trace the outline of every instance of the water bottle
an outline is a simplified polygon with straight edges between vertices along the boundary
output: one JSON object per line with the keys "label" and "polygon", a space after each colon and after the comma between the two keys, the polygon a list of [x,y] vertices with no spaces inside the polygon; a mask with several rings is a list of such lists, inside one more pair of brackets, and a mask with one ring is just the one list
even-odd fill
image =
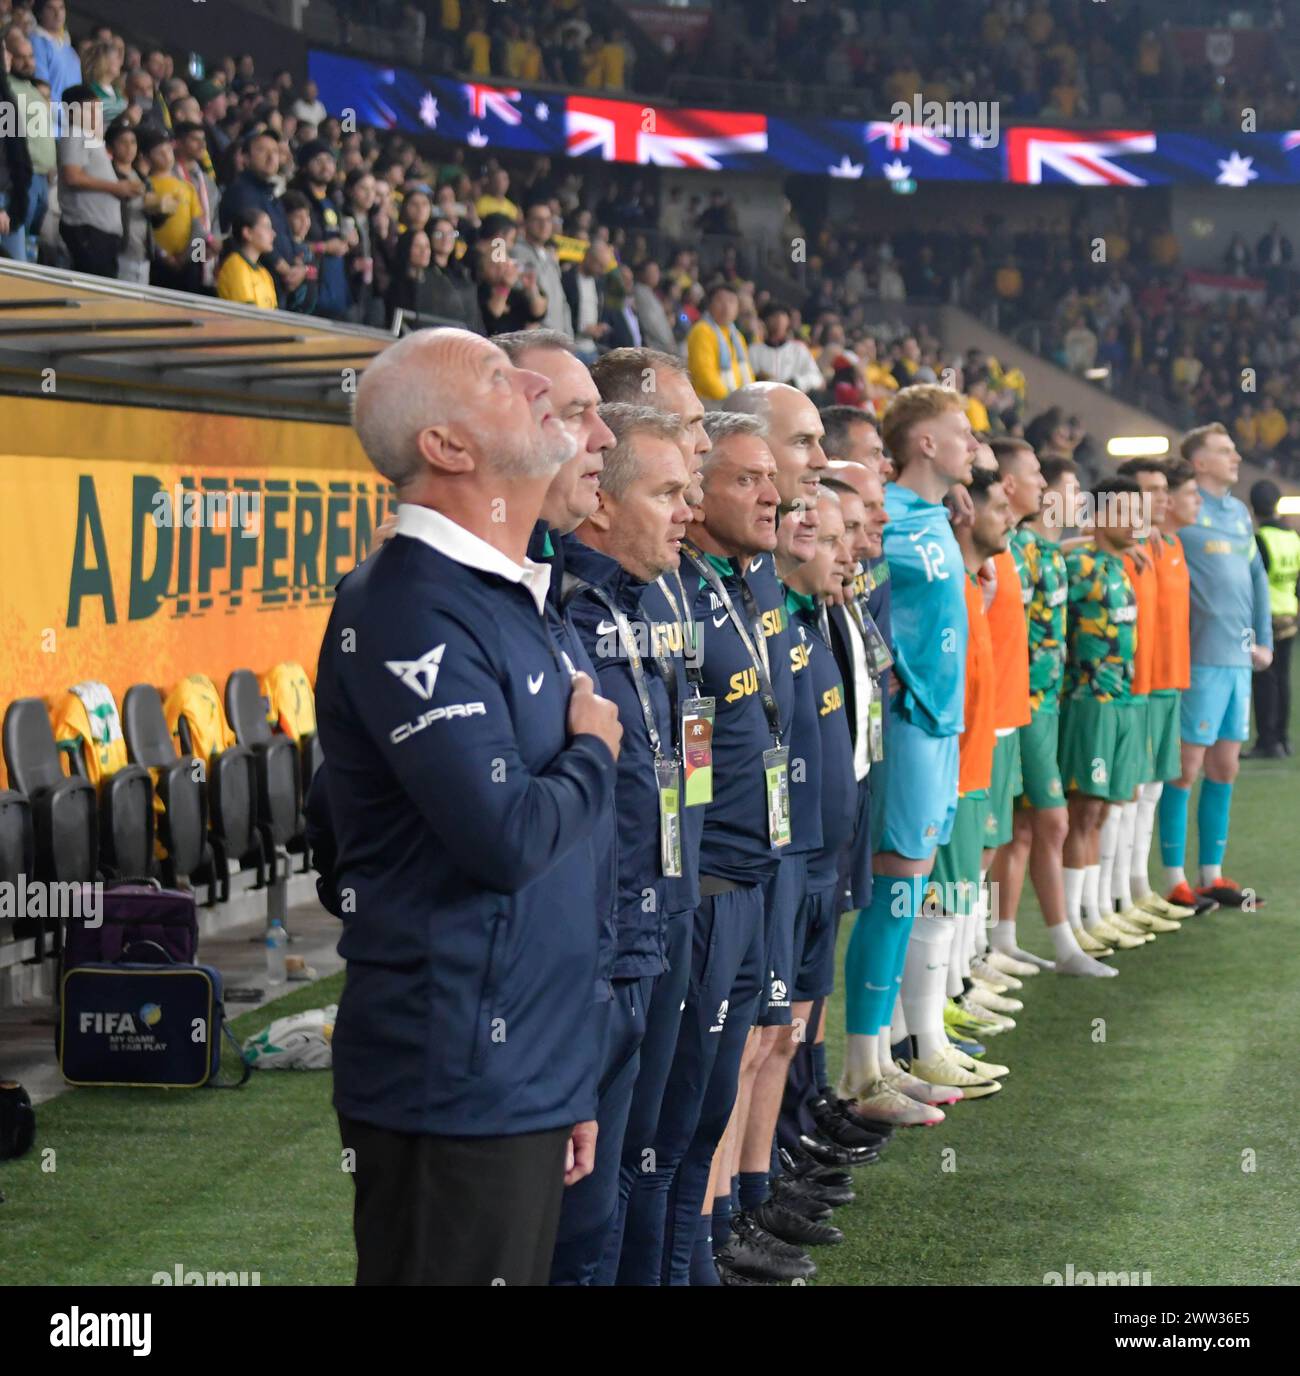
{"label": "water bottle", "polygon": [[286,982],[286,957],[287,935],[279,919],[274,919],[266,935],[267,982],[272,987]]}

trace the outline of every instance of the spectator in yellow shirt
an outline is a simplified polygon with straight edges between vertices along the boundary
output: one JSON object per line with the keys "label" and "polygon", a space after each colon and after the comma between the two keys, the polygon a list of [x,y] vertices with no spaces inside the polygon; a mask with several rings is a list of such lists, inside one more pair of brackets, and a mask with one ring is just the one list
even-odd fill
{"label": "spectator in yellow shirt", "polygon": [[1259,448],[1269,452],[1273,451],[1286,435],[1288,426],[1286,418],[1278,408],[1275,399],[1271,396],[1267,396],[1257,418],[1257,429]]}
{"label": "spectator in yellow shirt", "polygon": [[1243,402],[1240,413],[1233,424],[1233,432],[1239,449],[1247,457],[1259,447],[1260,439],[1259,421],[1250,402]]}
{"label": "spectator in yellow shirt", "polygon": [[911,106],[914,97],[921,89],[922,77],[910,55],[903,59],[899,66],[890,74],[885,83],[886,96],[891,103],[903,102]]}
{"label": "spectator in yellow shirt", "polygon": [[966,380],[966,414],[973,432],[977,434],[988,434],[990,430],[990,419],[986,404],[988,393],[988,379],[983,376],[977,376]]}
{"label": "spectator in yellow shirt", "polygon": [[1053,31],[1054,23],[1050,10],[1044,0],[1040,0],[1025,21],[1025,33],[1032,45],[1039,48],[1045,46]]}
{"label": "spectator in yellow shirt", "polygon": [[1162,56],[1160,40],[1153,31],[1148,30],[1140,37],[1137,53],[1137,70],[1140,76],[1155,78],[1159,76],[1161,70]]}
{"label": "spectator in yellow shirt", "polygon": [[1002,299],[1008,301],[1018,300],[1023,292],[1023,277],[1014,257],[1009,256],[996,272],[994,284],[997,295]]}
{"label": "spectator in yellow shirt", "polygon": [[224,260],[217,279],[217,296],[224,300],[251,305],[263,309],[273,310],[277,308],[277,292],[271,272],[260,264],[259,258],[274,251],[275,235],[269,215],[263,210],[250,208],[238,211],[232,216],[230,243],[234,246]]}
{"label": "spectator in yellow shirt", "polygon": [[483,28],[481,19],[475,19],[474,26],[465,36],[464,47],[468,68],[471,75],[485,77],[491,75],[491,40]]}
{"label": "spectator in yellow shirt", "polygon": [[150,188],[165,204],[173,207],[164,220],[154,222],[155,257],[151,277],[153,284],[175,290],[196,292],[202,289],[202,247],[197,253],[193,245],[205,243],[202,207],[194,186],[175,175],[175,151],[171,135],[153,126],[143,126],[136,132],[140,153],[148,162]]}
{"label": "spectator in yellow shirt", "polygon": [[541,80],[542,55],[532,26],[525,26],[513,33],[507,45],[506,70],[509,77],[520,82],[531,83]]}
{"label": "spectator in yellow shirt", "polygon": [[1152,262],[1155,266],[1164,267],[1172,266],[1178,261],[1181,251],[1178,240],[1170,226],[1165,226],[1154,234],[1149,243],[1149,251]]}
{"label": "spectator in yellow shirt", "polygon": [[459,32],[462,18],[460,0],[441,0],[440,12],[441,16],[440,23],[444,34],[451,34]]}
{"label": "spectator in yellow shirt", "polygon": [[507,195],[510,184],[509,174],[503,168],[495,168],[488,175],[486,192],[478,198],[475,204],[475,211],[481,221],[491,214],[499,214],[504,215],[517,225],[520,220],[520,212],[518,207]]}
{"label": "spectator in yellow shirt", "polygon": [[626,80],[626,52],[621,29],[615,29],[600,49],[602,73],[602,84],[606,89],[620,91],[625,90]]}
{"label": "spectator in yellow shirt", "polygon": [[740,309],[738,295],[731,287],[718,283],[709,292],[706,312],[692,327],[687,337],[687,359],[692,386],[701,399],[719,401],[738,388],[754,380],[744,339],[734,324]]}

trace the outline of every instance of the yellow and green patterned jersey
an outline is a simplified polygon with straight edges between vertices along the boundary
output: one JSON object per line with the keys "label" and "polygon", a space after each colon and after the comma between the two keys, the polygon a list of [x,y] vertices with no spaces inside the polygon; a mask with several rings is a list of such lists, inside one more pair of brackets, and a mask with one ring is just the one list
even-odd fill
{"label": "yellow and green patterned jersey", "polygon": [[1068,593],[1066,560],[1058,544],[1023,526],[1012,536],[1012,550],[1022,571],[1022,583],[1028,586],[1029,681],[1031,710],[1036,713],[1043,708],[1055,709],[1061,694],[1066,652],[1066,606]]}
{"label": "yellow and green patterned jersey", "polygon": [[1104,702],[1129,698],[1134,674],[1137,608],[1136,594],[1121,557],[1099,548],[1092,540],[1066,554],[1068,585],[1067,649],[1064,690],[1065,697],[1091,697]]}

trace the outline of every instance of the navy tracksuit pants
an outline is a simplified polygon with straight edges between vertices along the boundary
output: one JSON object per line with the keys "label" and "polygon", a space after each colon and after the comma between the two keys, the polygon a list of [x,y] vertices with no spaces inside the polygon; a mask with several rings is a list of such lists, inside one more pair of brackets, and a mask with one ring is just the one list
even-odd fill
{"label": "navy tracksuit pants", "polygon": [[613,998],[601,1008],[605,1021],[605,1047],[598,1089],[596,1157],[592,1173],[565,1190],[550,1278],[551,1285],[591,1285],[599,1283],[599,1272],[611,1232],[619,1218],[619,1182],[624,1136],[638,1073],[642,1043],[647,1023],[647,1010],[657,977],[648,976],[613,981]]}
{"label": "navy tracksuit pants", "polygon": [[740,1061],[767,980],[763,887],[753,883],[703,898],[695,917],[689,986],[648,1163],[630,1199],[619,1280],[629,1284],[689,1284],[689,1261],[698,1230],[712,1159],[734,1106]]}
{"label": "navy tracksuit pants", "polygon": [[[665,927],[665,956],[667,968],[656,980],[648,1003],[645,1032],[640,1049],[639,1067],[624,1135],[619,1175],[617,1220],[609,1232],[597,1284],[658,1284],[657,1280],[632,1279],[639,1269],[639,1258],[629,1255],[627,1275],[621,1269],[626,1221],[631,1197],[643,1186],[644,1177],[651,1166],[655,1133],[677,1039],[691,972],[694,910],[667,916]],[[653,1264],[657,1273],[657,1252]]]}

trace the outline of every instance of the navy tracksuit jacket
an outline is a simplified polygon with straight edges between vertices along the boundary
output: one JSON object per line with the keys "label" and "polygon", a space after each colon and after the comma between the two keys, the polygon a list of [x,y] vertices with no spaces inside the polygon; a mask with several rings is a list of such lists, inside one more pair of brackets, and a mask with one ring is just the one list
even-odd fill
{"label": "navy tracksuit jacket", "polygon": [[396,536],[341,583],[322,646],[317,683],[317,710],[337,852],[334,879],[345,929],[338,949],[349,965],[333,1042],[335,1107],[342,1115],[400,1132],[474,1136],[521,1134],[566,1127],[595,1116],[595,1064],[589,1036],[597,958],[596,886],[590,840],[610,808],[616,767],[609,751],[596,737],[567,735],[570,673],[527,587],[462,565],[413,537]]}

